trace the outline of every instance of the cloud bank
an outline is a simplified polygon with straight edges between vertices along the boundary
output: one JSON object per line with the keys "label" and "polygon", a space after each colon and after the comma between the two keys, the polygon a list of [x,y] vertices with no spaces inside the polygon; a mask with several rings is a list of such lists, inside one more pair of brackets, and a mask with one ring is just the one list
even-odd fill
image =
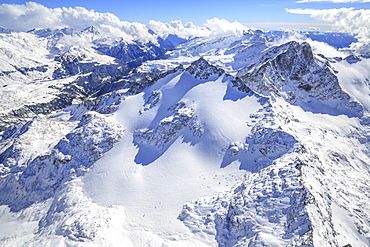
{"label": "cloud bank", "polygon": [[314,18],[333,24],[338,31],[351,33],[356,35],[356,37],[360,42],[355,46],[364,45],[368,45],[370,42],[370,9],[362,9],[356,10],[353,8],[341,8],[339,9],[326,9],[322,10],[312,9],[286,9],[287,12],[295,14],[307,14]]}
{"label": "cloud bank", "polygon": [[176,34],[181,38],[214,36],[221,35],[242,35],[245,28],[240,22],[230,22],[226,20],[216,18],[208,20],[203,26],[197,26],[190,22],[185,24],[180,21],[173,21],[169,23],[164,23],[157,21],[150,21],[148,25],[134,22],[121,21],[118,17],[111,13],[100,13],[93,10],[88,10],[82,7],[66,8],[48,8],[40,4],[33,2],[28,2],[22,5],[12,4],[0,4],[0,26],[8,29],[12,29],[18,31],[27,31],[36,28],[48,28],[55,29],[69,27],[78,30],[82,30],[90,26],[95,26],[106,33],[126,39],[146,42],[150,41],[155,42],[155,37],[148,30],[152,30],[158,35],[165,38],[170,34]]}
{"label": "cloud bank", "polygon": [[58,8],[59,9],[49,9],[42,5],[32,2],[28,2],[24,5],[4,4],[0,5],[0,26],[11,29],[22,31],[26,31],[33,27],[37,27],[44,28],[48,27],[51,28],[59,28],[63,26],[61,22],[61,14],[62,10]]}

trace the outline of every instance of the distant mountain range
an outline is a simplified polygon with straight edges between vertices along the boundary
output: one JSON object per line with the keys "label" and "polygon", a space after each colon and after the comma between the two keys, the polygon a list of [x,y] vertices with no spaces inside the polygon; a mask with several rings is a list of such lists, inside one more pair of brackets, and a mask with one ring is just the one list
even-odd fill
{"label": "distant mountain range", "polygon": [[0,28],[0,246],[7,246],[331,246],[370,246],[370,77],[370,55],[351,50],[351,44],[358,41],[351,34],[339,33],[247,30],[241,35],[180,38],[177,34],[161,36],[150,30],[151,41],[131,40],[109,36],[101,27],[92,26],[83,30],[63,29],[34,29],[26,33]]}

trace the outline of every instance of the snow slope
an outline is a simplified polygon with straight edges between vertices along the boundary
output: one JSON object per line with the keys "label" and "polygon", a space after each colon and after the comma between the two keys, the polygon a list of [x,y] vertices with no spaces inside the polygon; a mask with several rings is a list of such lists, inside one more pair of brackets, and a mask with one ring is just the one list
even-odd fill
{"label": "snow slope", "polygon": [[[5,246],[368,246],[370,242],[369,182],[370,146],[370,73],[370,58],[361,57],[294,33],[249,30],[238,36],[205,37],[171,43],[175,38],[147,44],[108,37],[95,26],[82,30],[34,30],[27,33],[2,33],[0,61],[3,66],[1,82],[0,199],[0,245]],[[320,41],[328,40],[332,43],[333,34],[310,34]],[[343,35],[343,41],[334,42],[340,47],[349,40],[348,35]]]}
{"label": "snow slope", "polygon": [[[208,80],[201,80],[194,78],[185,71],[170,75],[160,80],[142,93],[125,99],[115,117],[128,129],[124,137],[100,164],[96,165],[84,178],[86,192],[99,204],[106,205],[117,204],[125,207],[127,214],[126,223],[132,230],[143,232],[137,234],[136,238],[144,238],[149,233],[158,235],[165,244],[189,245],[202,243],[190,243],[197,238],[204,239],[206,245],[215,244],[214,239],[206,236],[201,236],[194,238],[181,222],[176,219],[183,204],[188,201],[203,196],[211,195],[227,188],[234,182],[230,179],[238,179],[243,173],[237,167],[241,165],[237,161],[227,166],[224,161],[228,155],[226,149],[232,142],[243,142],[244,137],[250,133],[250,127],[246,126],[246,121],[250,121],[250,114],[257,111],[262,107],[258,96],[236,91],[231,85],[231,79],[224,74],[219,77],[213,76]],[[140,106],[144,105],[146,95],[159,90],[160,98],[156,105],[141,113]],[[153,130],[150,139],[142,136],[145,132],[136,132],[143,129]],[[183,103],[182,107],[175,112],[171,108],[179,102]],[[170,126],[179,120],[178,127]],[[170,136],[168,142],[164,143],[166,135]],[[110,191],[102,197],[102,191]],[[174,129],[178,133],[166,132]],[[194,128],[199,128],[198,132],[194,132]],[[138,138],[144,139],[138,142]]]}

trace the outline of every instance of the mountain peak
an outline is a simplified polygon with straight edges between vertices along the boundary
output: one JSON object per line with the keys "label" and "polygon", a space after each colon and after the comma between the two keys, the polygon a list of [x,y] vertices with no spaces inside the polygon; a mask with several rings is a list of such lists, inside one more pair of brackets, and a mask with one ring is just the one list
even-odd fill
{"label": "mountain peak", "polygon": [[202,79],[207,79],[211,76],[214,75],[221,76],[221,75],[226,72],[222,69],[215,67],[217,66],[212,65],[202,57],[200,57],[200,58],[192,63],[186,70],[189,73],[197,78]]}
{"label": "mountain peak", "polygon": [[[306,109],[315,111],[316,106],[327,113],[339,114],[347,114],[351,116],[362,115],[362,107],[358,102],[352,101],[347,93],[340,86],[338,78],[330,66],[326,58],[322,56],[315,56],[310,45],[306,42],[291,41],[284,44],[267,49],[261,56],[258,62],[238,72],[238,77],[249,87],[254,91],[266,95],[274,95],[281,96],[290,103],[297,104]],[[318,104],[311,103],[315,100]],[[310,107],[306,104],[311,102]]]}
{"label": "mountain peak", "polygon": [[[282,32],[247,31],[243,36],[218,36],[183,39],[170,34],[164,38],[158,32],[158,43],[141,43],[106,32],[97,25],[84,29],[39,29],[26,33],[1,34],[0,71],[0,246],[54,246],[58,245],[131,246],[214,246],[369,246],[370,232],[369,188],[370,106],[370,58],[350,56],[350,51],[322,49],[322,44]],[[176,30],[175,24],[165,30]],[[140,36],[133,28],[130,33]]]}
{"label": "mountain peak", "polygon": [[82,30],[81,32],[89,33],[97,35],[100,35],[101,33],[100,29],[97,27],[93,25],[91,26],[90,26]]}

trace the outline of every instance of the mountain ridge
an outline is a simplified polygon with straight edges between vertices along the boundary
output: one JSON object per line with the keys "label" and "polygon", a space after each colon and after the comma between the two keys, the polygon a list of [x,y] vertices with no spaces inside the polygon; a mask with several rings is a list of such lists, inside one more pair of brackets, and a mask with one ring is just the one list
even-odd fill
{"label": "mountain ridge", "polygon": [[[128,246],[299,246],[367,246],[370,242],[370,218],[366,205],[370,204],[369,183],[370,146],[369,101],[370,60],[365,56],[348,59],[356,55],[353,51],[337,49],[301,36],[289,36],[288,32],[245,31],[242,36],[202,37],[186,40],[174,35],[159,40],[157,44],[123,40],[107,36],[97,27],[90,27],[82,31],[70,30],[33,30],[27,33],[1,33],[0,63],[4,65],[0,75],[1,97],[0,181],[0,227],[5,230],[0,235],[0,243],[5,246],[94,246],[99,245]],[[323,35],[316,39],[330,40],[334,34]],[[348,42],[348,35],[343,34],[344,43]]]}

